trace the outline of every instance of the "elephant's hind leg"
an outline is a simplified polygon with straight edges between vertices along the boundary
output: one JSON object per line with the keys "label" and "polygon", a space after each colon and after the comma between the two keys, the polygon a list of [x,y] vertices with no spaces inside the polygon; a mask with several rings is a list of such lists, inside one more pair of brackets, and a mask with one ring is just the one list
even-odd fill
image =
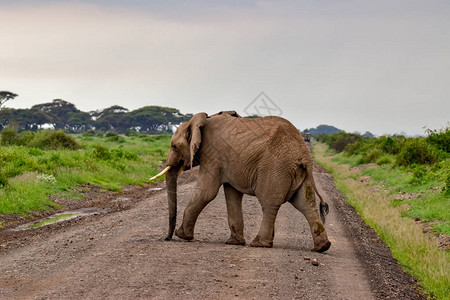
{"label": "elephant's hind leg", "polygon": [[316,204],[314,192],[311,186],[307,180],[301,187],[300,189],[293,197],[289,202],[306,217],[311,231],[314,243],[314,247],[311,251],[319,252],[323,252],[329,249],[331,245],[330,241],[328,239],[325,227],[321,221]]}
{"label": "elephant's hind leg", "polygon": [[267,205],[262,207],[263,213],[263,217],[259,232],[255,239],[251,242],[250,246],[255,247],[272,247],[273,245],[274,234],[274,229],[275,221],[280,205],[270,204],[272,205]]}
{"label": "elephant's hind leg", "polygon": [[245,245],[245,241],[243,233],[244,227],[243,215],[242,210],[242,200],[243,194],[227,183],[223,184],[227,207],[228,219],[228,223],[230,228],[231,234],[230,238],[226,242],[226,244],[239,245]]}

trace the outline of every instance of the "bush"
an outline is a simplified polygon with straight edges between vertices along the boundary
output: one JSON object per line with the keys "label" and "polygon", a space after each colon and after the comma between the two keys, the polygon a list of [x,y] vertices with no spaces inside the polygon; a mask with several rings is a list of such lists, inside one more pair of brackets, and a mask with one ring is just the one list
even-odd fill
{"label": "bush", "polygon": [[433,145],[438,149],[443,151],[447,153],[450,153],[450,128],[446,127],[445,129],[439,130],[433,130],[427,129],[428,137],[426,138],[427,142]]}
{"label": "bush", "polygon": [[363,139],[360,135],[356,134],[341,132],[330,135],[327,141],[327,142],[331,148],[338,152],[342,152],[347,146],[347,145],[355,143]]}
{"label": "bush", "polygon": [[130,137],[133,136],[139,136],[139,133],[135,130],[130,129],[126,131],[125,135]]}
{"label": "bush", "polygon": [[45,131],[40,131],[36,133],[33,139],[29,142],[28,146],[42,149],[59,150],[65,149],[72,150],[76,150],[81,148],[78,142],[71,136],[67,134],[60,130],[58,131],[51,131],[43,130]]}
{"label": "bush", "polygon": [[320,133],[318,135],[317,133],[314,137],[316,140],[322,143],[324,143],[329,144],[327,143],[327,139],[329,135],[330,134]]}
{"label": "bush", "polygon": [[118,135],[116,132],[112,131],[108,131],[105,135],[105,137],[117,137]]}
{"label": "bush", "polygon": [[135,154],[125,150],[119,147],[120,148],[113,149],[112,148],[111,153],[115,158],[120,159],[124,159],[136,161],[138,160],[138,156]]}
{"label": "bush", "polygon": [[9,128],[2,129],[0,136],[1,140],[0,141],[1,142],[0,144],[5,146],[12,145],[16,145],[18,141],[18,133],[16,129],[7,127]]}
{"label": "bush", "polygon": [[396,163],[401,166],[406,166],[418,164],[427,164],[431,165],[438,161],[439,156],[435,148],[426,142],[426,140],[421,138],[417,138],[413,139],[409,139],[405,144],[403,148],[399,154],[398,154]]}
{"label": "bush", "polygon": [[363,143],[360,141],[353,143],[346,146],[345,150],[344,150],[347,155],[356,155],[360,154],[363,147]]}
{"label": "bush", "polygon": [[450,196],[450,173],[449,171],[446,175],[445,180],[444,178],[445,184],[442,190],[443,194],[447,196]]}
{"label": "bush", "polygon": [[389,156],[385,155],[381,157],[375,162],[379,165],[389,164],[393,163],[392,162],[391,158]]}
{"label": "bush", "polygon": [[126,142],[125,138],[122,138],[124,137],[117,135],[113,135],[115,136],[111,136],[106,139],[106,141],[113,142],[121,143],[125,143]]}
{"label": "bush", "polygon": [[41,156],[45,154],[45,153],[42,149],[36,148],[31,148],[28,152],[30,155],[35,156]]}
{"label": "bush", "polygon": [[81,135],[84,137],[94,137],[96,135],[96,131],[94,129],[90,129],[86,131]]}
{"label": "bush", "polygon": [[94,149],[93,154],[95,158],[103,160],[107,160],[111,159],[111,153],[110,153],[108,148],[99,144],[97,144]]}
{"label": "bush", "polygon": [[429,174],[429,167],[428,169],[426,165],[417,165],[409,167],[412,169],[413,176],[411,179],[410,183],[414,185],[418,185],[425,181],[425,177],[426,179],[428,172]]}
{"label": "bush", "polygon": [[383,136],[379,138],[379,141],[381,149],[386,153],[391,154],[396,154],[400,152],[399,142],[391,137],[389,137]]}
{"label": "bush", "polygon": [[18,141],[17,145],[27,146],[33,140],[35,136],[35,132],[29,131],[24,131],[20,133],[18,137]]}
{"label": "bush", "polygon": [[0,173],[0,188],[3,187],[4,187],[8,184],[8,180],[6,176],[6,175],[1,172]]}
{"label": "bush", "polygon": [[376,162],[382,155],[382,151],[377,148],[373,148],[375,149],[370,150],[367,155],[368,162]]}

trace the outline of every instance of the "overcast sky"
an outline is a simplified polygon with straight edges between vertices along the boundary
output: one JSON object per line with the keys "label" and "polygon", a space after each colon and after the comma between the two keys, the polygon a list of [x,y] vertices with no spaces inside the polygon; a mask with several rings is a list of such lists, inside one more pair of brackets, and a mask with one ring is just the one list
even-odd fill
{"label": "overcast sky", "polygon": [[[20,96],[6,103],[7,107],[26,108],[58,98],[74,103],[80,110],[87,111],[121,105],[131,110],[150,105],[175,107],[186,113],[206,112],[211,114],[221,110],[235,110],[244,115],[259,107],[262,114],[278,114],[288,119],[301,129],[330,124],[347,131],[370,131],[377,135],[403,132],[412,135],[425,133],[423,127],[439,129],[450,123],[450,1],[379,0],[375,1],[352,0],[270,1],[117,1],[105,0],[83,1],[0,1],[0,89],[16,93]],[[264,102],[274,110],[263,110]]]}

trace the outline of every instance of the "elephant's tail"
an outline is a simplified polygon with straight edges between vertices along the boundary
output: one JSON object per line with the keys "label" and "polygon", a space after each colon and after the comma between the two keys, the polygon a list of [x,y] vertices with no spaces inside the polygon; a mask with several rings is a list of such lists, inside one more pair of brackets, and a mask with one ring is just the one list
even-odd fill
{"label": "elephant's tail", "polygon": [[310,180],[311,185],[315,192],[318,196],[320,200],[319,208],[321,220],[325,225],[325,218],[326,216],[329,212],[329,208],[328,204],[324,201],[317,188],[315,184],[315,181],[313,175],[313,162],[307,164],[307,173]]}

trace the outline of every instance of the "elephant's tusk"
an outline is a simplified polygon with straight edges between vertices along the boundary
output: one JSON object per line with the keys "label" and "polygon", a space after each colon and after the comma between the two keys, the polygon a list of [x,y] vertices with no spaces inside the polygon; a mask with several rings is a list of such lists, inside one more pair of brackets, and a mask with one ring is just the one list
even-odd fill
{"label": "elephant's tusk", "polygon": [[154,180],[162,176],[170,170],[171,166],[167,166],[165,169],[158,174],[154,176],[151,179],[150,177],[150,181]]}
{"label": "elephant's tusk", "polygon": [[178,172],[177,176],[179,176],[184,169],[184,167],[181,167],[179,171]]}

